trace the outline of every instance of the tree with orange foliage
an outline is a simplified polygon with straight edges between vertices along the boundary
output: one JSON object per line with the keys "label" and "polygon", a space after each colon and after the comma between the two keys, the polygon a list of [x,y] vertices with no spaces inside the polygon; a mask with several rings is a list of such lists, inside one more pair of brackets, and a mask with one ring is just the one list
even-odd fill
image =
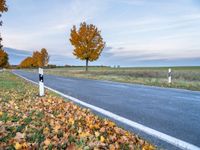
{"label": "tree with orange foliage", "polygon": [[20,68],[29,68],[33,67],[33,65],[34,61],[32,57],[28,57],[24,59],[20,64]]}
{"label": "tree with orange foliage", "polygon": [[2,13],[7,11],[8,9],[6,4],[6,0],[0,0],[0,12],[2,12]]}
{"label": "tree with orange foliage", "polygon": [[34,51],[32,56],[33,60],[33,67],[42,67],[43,66],[42,61],[42,56],[40,52],[38,51]]}
{"label": "tree with orange foliage", "polygon": [[105,46],[105,41],[104,43],[103,39],[100,34],[101,33],[98,29],[97,27],[92,24],[88,25],[84,22],[80,24],[80,27],[78,31],[76,28],[76,26],[73,26],[72,30],[71,28],[71,35],[70,41],[71,43],[74,47],[74,51],[73,53],[78,59],[87,61],[86,62],[86,72],[88,69],[88,61],[94,61],[98,59],[102,51]]}
{"label": "tree with orange foliage", "polygon": [[8,67],[9,63],[8,62],[9,57],[8,59],[8,55],[4,50],[0,49],[0,67]]}
{"label": "tree with orange foliage", "polygon": [[49,57],[50,58],[46,49],[44,48],[42,48],[40,54],[41,52],[42,58],[42,66],[47,66],[49,61]]}
{"label": "tree with orange foliage", "polygon": [[[8,8],[6,4],[6,0],[0,0],[0,11],[1,13],[9,11],[8,10]],[[0,26],[2,26],[2,21],[0,21]],[[0,18],[2,16],[0,13]]]}
{"label": "tree with orange foliage", "polygon": [[47,50],[44,48],[42,48],[40,52],[38,51],[33,52],[32,59],[33,57],[34,63],[34,67],[43,67],[48,65],[49,60],[49,56]]}
{"label": "tree with orange foliage", "polygon": [[[8,9],[6,4],[6,0],[0,0],[0,18],[2,15],[1,13],[6,12]],[[1,43],[2,39],[0,34],[0,49],[2,49],[3,45]],[[2,21],[0,21],[0,26],[2,26]]]}
{"label": "tree with orange foliage", "polygon": [[[1,43],[2,39],[0,34],[0,67],[8,67],[9,65],[9,61],[8,63],[9,58],[7,53],[2,49],[3,47],[3,45]],[[6,0],[0,0],[0,17],[3,15],[1,13],[7,12],[8,10],[8,8],[6,4]],[[0,21],[0,26],[2,26],[2,21]]]}
{"label": "tree with orange foliage", "polygon": [[21,62],[19,66],[22,68],[26,68],[37,67],[43,67],[48,65],[49,60],[49,56],[47,51],[44,47],[40,52],[38,51],[34,51],[32,55],[32,57],[28,57]]}

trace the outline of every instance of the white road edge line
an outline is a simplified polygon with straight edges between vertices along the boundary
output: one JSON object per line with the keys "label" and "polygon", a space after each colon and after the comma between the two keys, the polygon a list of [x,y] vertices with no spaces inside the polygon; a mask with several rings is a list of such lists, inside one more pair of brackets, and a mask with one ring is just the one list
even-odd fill
{"label": "white road edge line", "polygon": [[[80,104],[86,107],[96,111],[100,113],[113,119],[123,123],[137,129],[142,131],[149,135],[153,136],[157,138],[175,146],[182,149],[187,150],[200,150],[200,147],[198,147],[194,145],[176,138],[169,135],[163,133],[150,128],[138,123],[125,118],[108,111],[98,107],[92,105],[82,101],[78,99],[60,92],[51,88],[47,86],[44,87],[68,99],[75,102],[76,103]],[[11,72],[14,74],[32,83],[37,84],[39,84],[38,83],[20,75],[14,72]]]}

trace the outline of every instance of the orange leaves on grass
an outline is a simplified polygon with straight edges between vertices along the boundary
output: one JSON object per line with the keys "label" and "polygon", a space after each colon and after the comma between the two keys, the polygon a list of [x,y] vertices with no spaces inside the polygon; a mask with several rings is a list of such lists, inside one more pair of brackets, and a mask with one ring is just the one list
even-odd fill
{"label": "orange leaves on grass", "polygon": [[14,146],[15,149],[18,150],[27,150],[28,146],[26,142],[22,143],[16,142]]}
{"label": "orange leaves on grass", "polygon": [[4,112],[0,111],[0,117],[4,114],[2,113]]}
{"label": "orange leaves on grass", "polygon": [[28,149],[33,148],[37,149],[41,148],[48,149],[48,148],[57,149],[61,147],[64,149],[72,149],[70,150],[79,149],[108,149],[112,150],[117,149],[132,149],[136,148],[146,150],[151,150],[155,149],[155,147],[133,134],[120,128],[113,122],[106,119],[101,119],[97,116],[91,113],[88,109],[82,108],[76,105],[71,102],[66,102],[60,98],[47,94],[46,97],[41,98],[39,97],[33,97],[32,93],[34,92],[34,89],[28,88],[25,93],[19,93],[15,91],[8,92],[8,94],[13,101],[7,100],[7,101],[0,99],[0,140],[4,142],[0,142],[0,146],[4,149],[12,146],[16,149]]}
{"label": "orange leaves on grass", "polygon": [[47,138],[44,142],[44,143],[47,147],[51,142],[51,140]]}

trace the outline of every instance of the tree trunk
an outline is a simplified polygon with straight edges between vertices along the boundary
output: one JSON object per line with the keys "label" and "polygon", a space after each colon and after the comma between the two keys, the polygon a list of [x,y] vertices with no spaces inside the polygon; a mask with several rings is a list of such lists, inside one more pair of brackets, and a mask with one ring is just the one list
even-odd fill
{"label": "tree trunk", "polygon": [[88,59],[86,59],[86,71],[88,71]]}

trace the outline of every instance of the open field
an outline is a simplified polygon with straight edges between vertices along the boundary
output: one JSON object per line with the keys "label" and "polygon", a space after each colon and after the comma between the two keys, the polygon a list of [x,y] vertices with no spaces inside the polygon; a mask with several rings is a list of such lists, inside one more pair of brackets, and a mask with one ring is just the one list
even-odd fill
{"label": "open field", "polygon": [[[45,73],[48,74],[64,76],[68,77],[85,78],[103,80],[107,80],[121,82],[132,83],[136,83],[140,84],[157,86],[166,87],[180,88],[192,90],[200,90],[200,67],[172,67],[172,85],[168,84],[168,68],[166,67],[155,67],[149,68],[151,67],[141,68],[122,68],[100,67],[90,67],[88,72],[85,72],[85,68],[83,67],[67,67],[65,68],[45,69]],[[37,72],[37,69],[33,71]]]}
{"label": "open field", "polygon": [[37,88],[31,84],[8,72],[1,72],[0,76],[0,148],[5,149],[28,149],[31,147],[37,149],[65,149],[67,148],[71,150],[78,149],[101,149],[99,148],[115,150],[116,149],[154,149],[154,147],[137,136],[118,127],[112,122],[106,119],[100,118],[91,113],[88,109],[82,108],[51,93],[48,90],[45,97],[37,97]]}

